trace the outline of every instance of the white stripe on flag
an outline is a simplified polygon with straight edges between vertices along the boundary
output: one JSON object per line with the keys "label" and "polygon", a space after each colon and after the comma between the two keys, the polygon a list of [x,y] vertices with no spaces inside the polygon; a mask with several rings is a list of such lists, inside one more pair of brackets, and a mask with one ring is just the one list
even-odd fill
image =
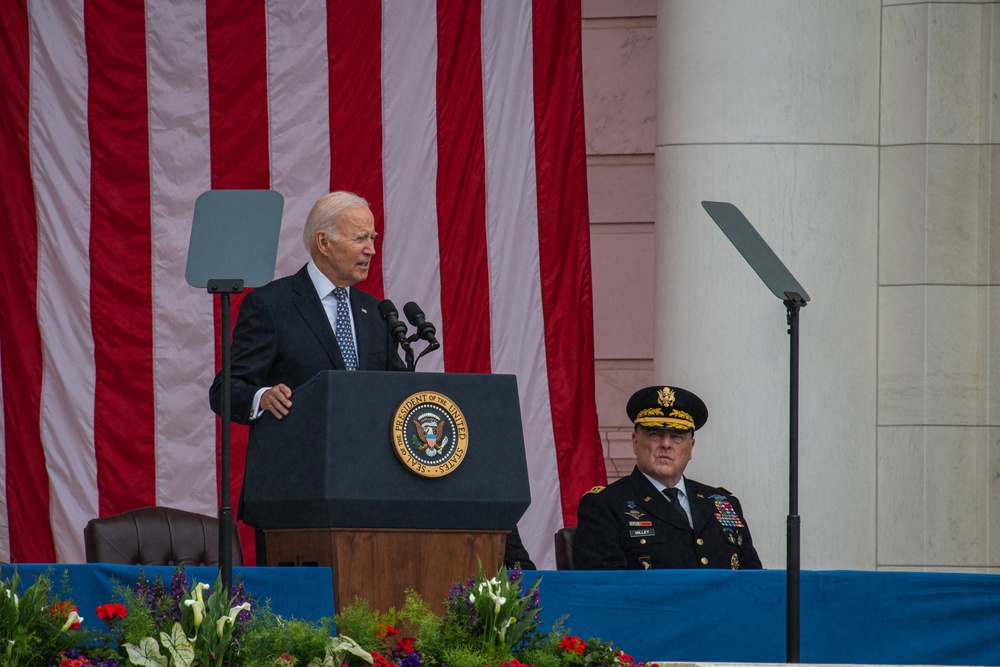
{"label": "white stripe on flag", "polygon": [[214,515],[217,507],[214,416],[207,407],[207,389],[213,377],[215,341],[212,295],[186,284],[185,274],[194,202],[198,194],[210,188],[208,79],[207,70],[206,19],[204,7],[174,5],[146,0],[150,170],[154,397],[156,426],[156,503]]}
{"label": "white stripe on flag", "polygon": [[[383,172],[385,212],[384,269],[385,296],[394,301],[401,314],[405,302],[415,301],[423,308],[428,321],[437,324],[437,339],[443,344],[439,245],[436,189],[438,165],[436,96],[437,44],[436,3],[432,0],[384,0],[382,45],[383,135],[384,139]],[[425,372],[444,371],[444,357],[439,350],[420,360],[419,370]]]}
{"label": "white stripe on flag", "polygon": [[286,276],[297,271],[309,258],[302,241],[302,233],[307,215],[314,202],[328,192],[330,180],[330,160],[329,72],[327,58],[327,17],[324,3],[293,3],[271,0],[267,7],[268,69],[268,99],[271,187],[285,197],[276,271],[276,277]]}
{"label": "white stripe on flag", "polygon": [[83,19],[83,0],[67,3],[30,3],[32,92],[30,128],[31,162],[36,198],[38,233],[38,314],[43,356],[40,429],[51,491],[50,517],[54,534],[63,537],[55,542],[58,562],[83,562],[82,529],[88,520],[99,514],[93,416],[96,376],[90,307],[90,186],[90,151],[87,128],[87,69]]}
{"label": "white stripe on flag", "polygon": [[497,373],[511,373],[517,376],[532,502],[520,524],[526,528],[521,534],[529,553],[538,556],[538,567],[547,567],[552,535],[562,524],[558,475],[548,390],[540,275],[536,177],[535,168],[531,3],[512,3],[499,0],[487,0],[483,5],[482,25],[486,170],[486,216],[490,279],[492,369]]}

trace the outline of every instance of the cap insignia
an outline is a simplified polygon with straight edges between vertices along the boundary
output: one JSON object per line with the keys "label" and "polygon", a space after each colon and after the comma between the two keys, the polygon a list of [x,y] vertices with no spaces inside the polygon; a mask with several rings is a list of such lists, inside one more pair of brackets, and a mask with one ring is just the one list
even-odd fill
{"label": "cap insignia", "polygon": [[669,407],[673,405],[676,399],[674,391],[669,387],[664,387],[658,391],[658,402],[665,407]]}
{"label": "cap insignia", "polygon": [[637,420],[643,418],[654,416],[658,416],[662,417],[664,414],[663,409],[656,407],[652,408],[647,408],[639,412],[636,418]]}

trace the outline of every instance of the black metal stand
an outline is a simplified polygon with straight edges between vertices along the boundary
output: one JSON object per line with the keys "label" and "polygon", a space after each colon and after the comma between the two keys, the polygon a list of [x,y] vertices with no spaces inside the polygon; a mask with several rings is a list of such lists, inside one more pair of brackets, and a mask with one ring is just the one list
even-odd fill
{"label": "black metal stand", "polygon": [[798,513],[798,464],[799,344],[798,318],[800,308],[807,304],[800,294],[786,291],[784,304],[787,310],[788,332],[790,336],[790,393],[789,420],[789,514],[787,518],[786,621],[786,663],[800,663],[800,517]]}
{"label": "black metal stand", "polygon": [[219,514],[219,570],[222,583],[227,596],[232,585],[232,530],[233,520],[230,487],[230,473],[231,387],[230,383],[231,365],[230,298],[232,294],[241,293],[244,288],[244,281],[240,279],[208,280],[208,294],[220,294],[221,320],[221,363],[222,381],[220,406],[221,414],[221,492]]}
{"label": "black metal stand", "polygon": [[798,664],[800,649],[800,517],[798,513],[798,462],[799,344],[798,311],[808,303],[810,297],[737,207],[727,202],[702,201],[702,205],[719,227],[774,295],[783,301],[787,311],[788,332],[791,338],[790,362],[789,463],[789,514],[787,518],[787,553],[786,662]]}

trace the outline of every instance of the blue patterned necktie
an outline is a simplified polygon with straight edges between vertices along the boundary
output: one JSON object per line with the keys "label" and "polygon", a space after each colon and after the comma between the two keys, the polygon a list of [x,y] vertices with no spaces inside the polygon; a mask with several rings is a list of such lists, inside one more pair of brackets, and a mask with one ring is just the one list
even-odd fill
{"label": "blue patterned necktie", "polygon": [[347,370],[357,370],[358,364],[350,317],[350,307],[346,287],[335,287],[333,294],[337,302],[335,336],[345,362]]}

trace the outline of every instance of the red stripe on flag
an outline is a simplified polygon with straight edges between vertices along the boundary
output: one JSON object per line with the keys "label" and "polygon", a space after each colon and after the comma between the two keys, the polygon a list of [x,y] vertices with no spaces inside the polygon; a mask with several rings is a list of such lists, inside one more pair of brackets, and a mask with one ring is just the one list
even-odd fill
{"label": "red stripe on flag", "polygon": [[[208,58],[212,180],[212,189],[268,189],[270,185],[267,72],[266,10],[264,0],[217,0],[207,4],[206,25]],[[233,424],[230,441],[230,506],[236,509],[242,483],[248,432],[246,427]],[[247,562],[256,563],[252,531],[244,528],[240,533]],[[216,302],[216,369],[221,365],[219,304]],[[231,326],[235,324],[241,297],[232,298]],[[221,500],[221,449],[217,464]]]}
{"label": "red stripe on flag", "polygon": [[[327,4],[330,140],[330,190],[350,190],[367,199],[375,218],[375,229],[381,239],[384,228],[381,63],[381,2],[359,3],[355,0],[329,0]],[[368,278],[358,286],[380,299],[385,295],[381,253],[377,252],[369,268]]]}
{"label": "red stripe on flag", "polygon": [[581,19],[579,2],[534,1],[533,6],[533,30],[536,167],[538,178],[538,217],[543,308],[552,422],[555,435],[564,525],[576,525],[576,509],[580,496],[594,484],[606,484],[606,473],[598,429],[595,395],[592,288],[586,182],[586,159],[582,94]]}
{"label": "red stripe on flag", "polygon": [[487,373],[491,371],[490,340],[490,299],[486,231],[485,190],[485,151],[480,3],[439,0],[437,4],[438,43],[437,96],[438,148],[438,170],[437,189],[442,319],[442,330],[447,343],[443,348],[446,370],[453,372]]}
{"label": "red stripe on flag", "polygon": [[50,525],[49,487],[39,428],[42,375],[42,354],[36,306],[38,239],[29,153],[29,38],[26,2],[10,2],[0,14],[0,88],[5,92],[0,98],[0,173],[4,173],[4,186],[1,191],[4,249],[0,254],[0,367],[3,391],[6,502],[12,562],[55,562],[55,547]]}
{"label": "red stripe on flag", "polygon": [[152,356],[152,303],[149,157],[144,6],[125,0],[91,0],[83,7],[88,66],[88,121],[91,152],[91,210],[90,261],[91,320],[96,368],[94,431],[100,516],[156,504],[155,473],[155,431]]}

